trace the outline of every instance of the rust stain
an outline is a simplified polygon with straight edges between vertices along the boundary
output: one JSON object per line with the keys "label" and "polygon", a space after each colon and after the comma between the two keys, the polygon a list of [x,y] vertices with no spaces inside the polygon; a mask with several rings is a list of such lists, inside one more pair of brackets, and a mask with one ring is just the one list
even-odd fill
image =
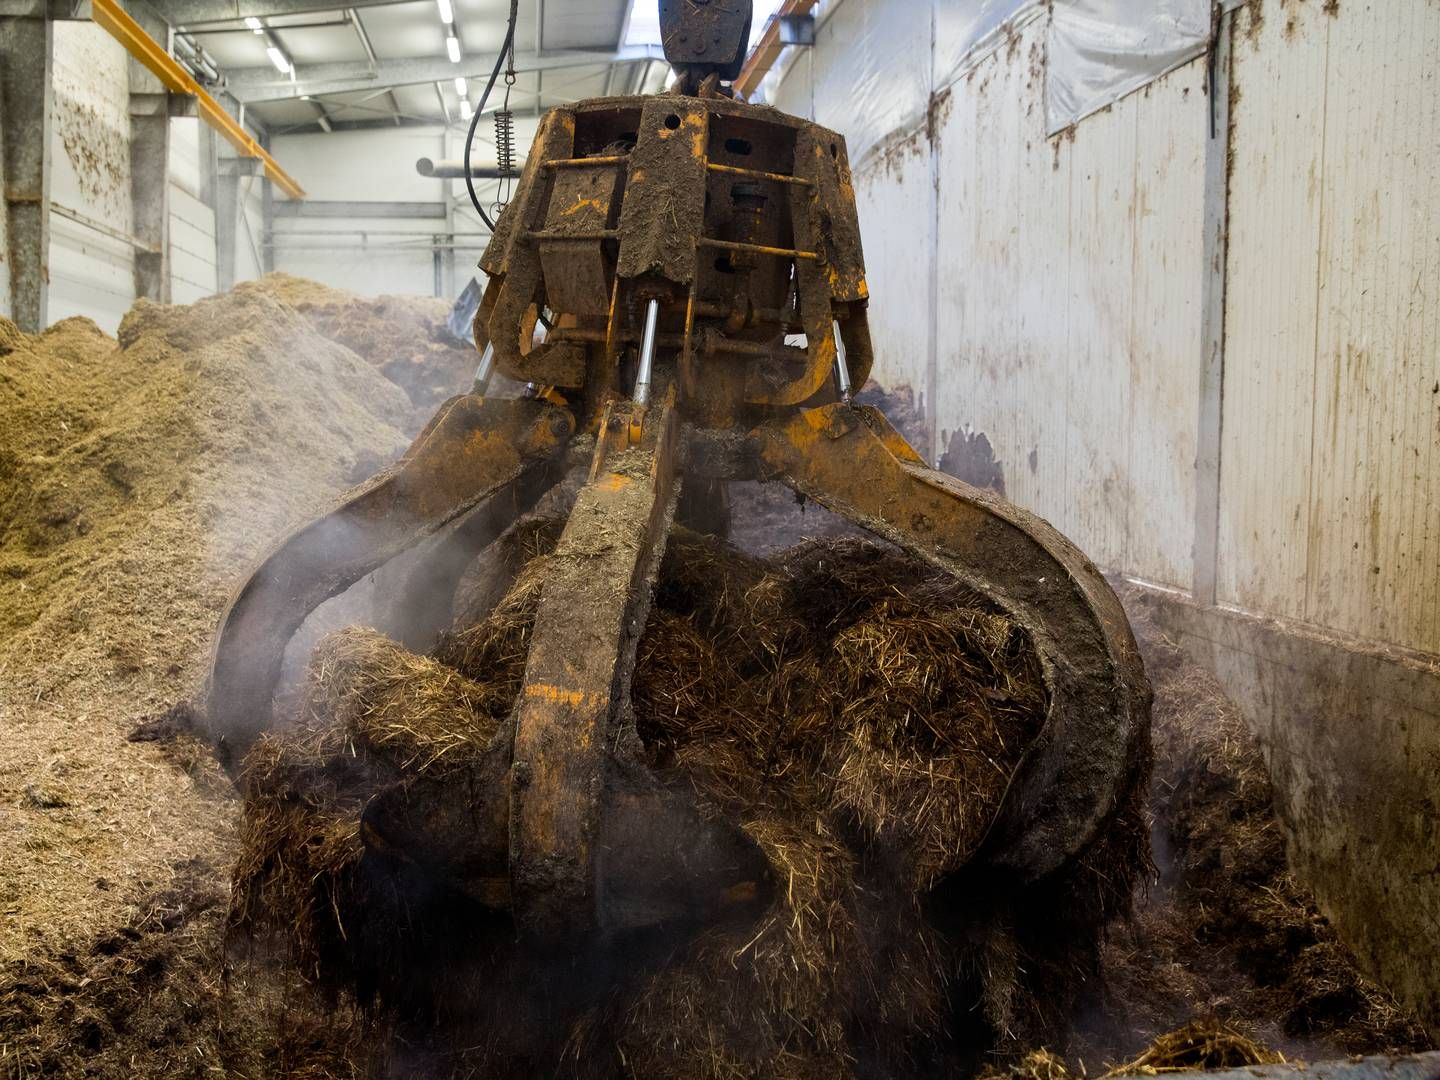
{"label": "rust stain", "polygon": [[538,699],[549,703],[578,708],[589,702],[593,705],[598,695],[582,691],[568,690],[549,684],[538,683],[526,685],[524,689],[526,697]]}
{"label": "rust stain", "polygon": [[598,198],[584,198],[577,195],[575,205],[562,212],[562,216],[569,216],[587,209],[602,215],[608,214],[608,206],[604,201]]}

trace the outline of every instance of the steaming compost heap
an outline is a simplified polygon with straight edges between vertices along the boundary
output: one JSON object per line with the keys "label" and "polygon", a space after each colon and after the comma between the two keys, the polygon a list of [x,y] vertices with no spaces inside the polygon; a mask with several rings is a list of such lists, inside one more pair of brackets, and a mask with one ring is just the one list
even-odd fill
{"label": "steaming compost heap", "polygon": [[[398,1001],[373,971],[271,965],[258,949],[249,964],[227,965],[222,947],[237,839],[242,809],[205,750],[185,733],[185,699],[198,690],[216,617],[261,549],[398,453],[428,411],[386,375],[386,348],[456,372],[464,387],[474,353],[435,350],[439,328],[422,323],[415,352],[391,308],[283,277],[186,307],[136,306],[116,340],[80,318],[28,337],[0,318],[0,910],[0,1077],[296,1077],[446,1074],[445,1062],[357,1017],[349,990],[318,1006],[297,976],[336,988],[369,985],[374,1003],[420,1011],[434,1002]],[[1148,803],[1164,860],[1160,885],[1138,893],[1135,922],[1113,924],[1081,1001],[1082,1022],[1052,1036],[1015,1028],[1000,1050],[1022,1075],[1058,1077],[1057,1062],[1095,1076],[1110,1062],[1136,1062],[1155,1037],[1201,1017],[1308,1060],[1429,1046],[1416,1021],[1361,975],[1306,891],[1288,875],[1260,749],[1214,681],[1146,621],[1135,597],[1127,599],[1155,689],[1156,772]],[[819,811],[788,845],[799,889],[746,954],[754,981],[790,951],[846,972],[828,984],[795,967],[775,987],[791,1011],[762,1012],[772,1034],[806,1015],[835,1018],[900,971],[919,974],[905,1001],[930,1002],[937,970],[955,974],[944,994],[965,1009],[1017,967],[1034,986],[1036,958],[994,936],[923,926],[940,951],[908,968],[887,951],[886,931],[917,925],[913,908],[886,909],[891,923],[866,918],[874,880],[901,892],[873,853],[907,855],[913,882],[948,856],[829,824],[874,806],[864,787],[845,788],[813,749],[799,720],[785,758],[807,766],[806,788],[789,789],[768,758],[742,782],[767,785],[755,821],[796,802]],[[467,676],[461,649],[480,646],[497,595],[520,624],[493,637],[499,671],[519,662],[528,607],[510,579],[554,541],[543,521],[510,537],[504,573],[473,580],[454,635],[426,657],[353,629],[329,641],[308,684],[317,735],[341,739],[351,723],[376,745],[365,768],[425,773],[443,791],[457,749],[495,728],[493,672]],[[720,925],[671,964],[636,951],[625,998],[574,1011],[570,973],[530,969],[499,946],[478,982],[452,984],[454,1001],[512,1016],[539,1002],[531,1032],[540,1053],[569,1042],[566,1064],[582,1060],[600,1032],[639,1042],[659,1073],[694,1053],[696,1033],[716,1033],[716,1053],[699,1048],[724,1076],[735,1025],[723,996],[742,987]],[[674,676],[683,644],[733,679],[732,641],[685,605],[684,561],[671,559],[653,623],[642,707],[658,763],[699,786],[726,775],[703,766],[756,760],[755,716],[733,714],[762,688],[798,717],[819,715],[800,699],[807,680],[775,681],[773,660],[755,686],[731,687],[709,724],[667,736],[680,711],[716,700],[713,675],[691,687]],[[313,765],[330,747],[297,757],[283,741],[302,796],[281,806],[282,843],[311,829],[330,846],[305,858],[343,878],[364,846],[342,800],[317,788]],[[758,487],[736,531],[774,551],[837,529],[835,518]],[[314,914],[314,955],[337,956],[321,912],[299,906],[312,892],[277,893],[281,879],[262,868],[262,907],[235,893],[239,917],[279,913],[287,936]],[[863,625],[906,620],[903,595],[877,603],[873,589],[835,633],[800,635],[827,659]],[[414,711],[433,730],[463,735],[414,760],[413,723],[388,733],[350,708],[366,700]],[[1147,1065],[1204,1064],[1206,1046],[1236,1053],[1241,1044],[1204,1027],[1157,1041]],[[479,926],[490,944],[504,921],[493,914],[455,932],[443,909],[432,939],[408,947],[444,955]],[[923,1073],[926,1022],[903,1013],[881,1043],[907,1043]],[[734,560],[738,581],[789,581],[791,555],[769,564]],[[980,771],[966,812],[981,813],[994,794],[992,774]],[[467,1040],[460,1075],[484,1075],[487,1048]],[[744,613],[740,589],[715,594],[707,613]],[[1024,708],[998,719],[1007,751],[1028,720]],[[347,346],[327,335],[369,322],[376,332]],[[908,816],[916,785],[880,788]],[[1032,940],[1030,953],[1065,964],[1066,947]],[[241,875],[254,875],[262,848],[251,836]],[[860,926],[866,934],[831,940],[809,931]],[[862,727],[852,715],[839,720],[851,743]],[[382,975],[404,973],[357,949]],[[1024,655],[1005,662],[1024,681]],[[702,543],[694,566],[718,555]],[[987,656],[984,636],[965,657]]]}
{"label": "steaming compost heap", "polygon": [[[883,545],[852,539],[801,544],[768,561],[749,557],[722,541],[678,531],[667,550],[640,650],[632,697],[647,764],[697,792],[703,811],[735,821],[762,851],[774,881],[773,898],[723,925],[626,938],[621,955],[555,961],[516,945],[515,926],[465,871],[464,824],[506,810],[477,803],[469,769],[506,737],[557,522],[531,519],[512,530],[501,565],[524,565],[492,611],[476,619],[474,599],[429,657],[410,652],[372,630],[348,629],[323,640],[313,658],[296,728],[261,740],[245,764],[246,819],[232,915],[238,930],[278,929],[299,966],[332,991],[352,991],[361,1003],[483,1045],[486,1075],[546,1074],[573,1054],[582,1073],[655,1077],[852,1075],[862,1064],[898,1072],[976,1060],[1003,1032],[1055,1038],[1079,982],[1094,971],[1101,927],[1126,908],[1149,851],[1140,801],[1149,761],[1137,763],[1106,833],[1076,865],[1030,897],[1008,894],[978,873],[956,888],[1045,712],[1039,665],[1022,631],[951,579]],[[371,830],[398,798],[423,829],[398,851]],[[494,595],[493,580],[471,594]]]}

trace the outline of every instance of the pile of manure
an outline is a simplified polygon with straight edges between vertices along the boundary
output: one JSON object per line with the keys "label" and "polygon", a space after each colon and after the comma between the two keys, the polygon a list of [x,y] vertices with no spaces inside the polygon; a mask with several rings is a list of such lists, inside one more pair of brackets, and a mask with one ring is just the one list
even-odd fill
{"label": "pile of manure", "polygon": [[[858,539],[811,541],[761,560],[715,539],[676,529],[663,562],[633,681],[634,720],[651,770],[692,790],[703,811],[735,823],[762,851],[776,885],[771,900],[702,929],[635,932],[558,956],[521,943],[499,896],[434,868],[486,862],[469,840],[506,807],[485,805],[485,771],[507,739],[540,591],[559,526],[534,518],[515,526],[455,604],[461,614],[428,656],[413,653],[369,628],[347,628],[319,643],[292,725],[260,739],[243,766],[244,821],[230,916],[233,955],[271,955],[276,944],[322,999],[366,1012],[387,1034],[391,1068],[482,1076],[821,1077],[966,1071],[1062,1035],[1072,1002],[1095,973],[1105,924],[1126,912],[1137,880],[1150,864],[1141,800],[1149,762],[1138,762],[1110,822],[1087,853],[1036,889],[1009,892],[970,865],[1020,759],[1042,724],[1047,696],[1028,636],[984,599],[894,548]],[[399,802],[428,827],[421,843],[396,851],[368,828],[377,808]]]}

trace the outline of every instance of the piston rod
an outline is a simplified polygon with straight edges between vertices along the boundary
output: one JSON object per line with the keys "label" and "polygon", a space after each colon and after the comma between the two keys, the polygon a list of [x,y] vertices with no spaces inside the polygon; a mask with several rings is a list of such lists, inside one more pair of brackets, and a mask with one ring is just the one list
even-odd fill
{"label": "piston rod", "polygon": [[835,369],[835,375],[841,401],[848,406],[852,403],[852,393],[850,376],[845,349],[838,321],[833,321],[832,325],[836,350]]}
{"label": "piston rod", "polygon": [[494,350],[493,345],[488,343],[482,355],[474,377],[471,392],[476,395],[483,396],[487,390],[493,374],[494,366]]}
{"label": "piston rod", "polygon": [[641,343],[639,363],[633,396],[633,400],[640,405],[646,405],[650,396],[653,362],[656,340],[659,306],[659,299],[650,299],[647,304],[643,335]]}

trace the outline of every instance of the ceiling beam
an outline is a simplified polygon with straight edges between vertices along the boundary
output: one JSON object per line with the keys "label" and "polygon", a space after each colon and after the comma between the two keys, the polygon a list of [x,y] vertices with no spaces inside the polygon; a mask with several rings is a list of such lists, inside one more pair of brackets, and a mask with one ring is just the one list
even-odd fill
{"label": "ceiling beam", "polygon": [[177,27],[191,27],[206,23],[241,20],[247,17],[267,18],[309,14],[316,12],[393,5],[407,0],[350,0],[338,3],[333,0],[149,0],[147,5],[171,25]]}
{"label": "ceiling beam", "polygon": [[[456,65],[443,58],[382,60],[372,68],[368,62],[308,64],[298,71],[296,82],[278,76],[272,66],[226,70],[228,93],[238,101],[248,104],[295,99],[306,95],[335,94],[453,80],[459,74],[471,79],[488,79],[494,58],[478,57]],[[663,52],[657,45],[628,46],[612,52],[569,51],[542,56],[531,53],[516,53],[515,71],[524,73],[646,60],[663,60]]]}

